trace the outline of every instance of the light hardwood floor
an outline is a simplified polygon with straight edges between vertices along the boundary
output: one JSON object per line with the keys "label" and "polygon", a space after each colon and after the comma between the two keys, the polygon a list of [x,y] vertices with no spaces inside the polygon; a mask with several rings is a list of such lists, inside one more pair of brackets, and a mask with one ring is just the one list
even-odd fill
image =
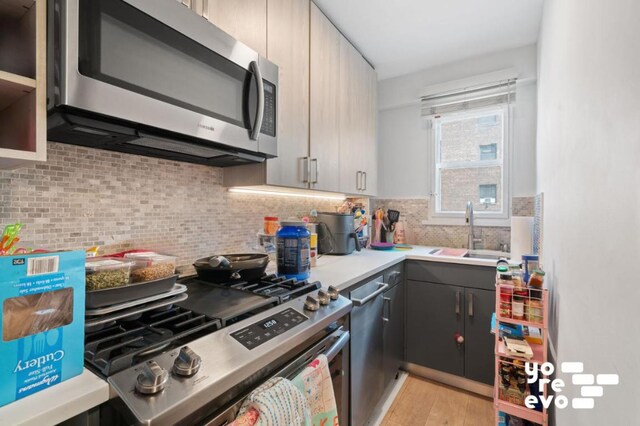
{"label": "light hardwood floor", "polygon": [[382,426],[412,426],[416,425],[433,426],[437,425],[482,426],[492,426],[494,422],[494,413],[492,401],[486,398],[424,379],[413,376],[409,376],[382,422]]}

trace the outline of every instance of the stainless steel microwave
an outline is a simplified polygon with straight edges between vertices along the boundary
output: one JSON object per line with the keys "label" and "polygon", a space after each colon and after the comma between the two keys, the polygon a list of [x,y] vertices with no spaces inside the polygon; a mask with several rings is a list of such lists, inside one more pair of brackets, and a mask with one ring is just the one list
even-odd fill
{"label": "stainless steel microwave", "polygon": [[277,123],[278,67],[175,0],[50,0],[48,12],[48,140],[184,161],[223,166],[263,161],[277,155]]}

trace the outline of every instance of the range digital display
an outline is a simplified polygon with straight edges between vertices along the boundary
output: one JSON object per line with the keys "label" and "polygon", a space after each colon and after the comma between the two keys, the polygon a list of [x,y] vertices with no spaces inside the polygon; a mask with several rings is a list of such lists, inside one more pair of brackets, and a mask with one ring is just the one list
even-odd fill
{"label": "range digital display", "polygon": [[304,322],[308,320],[306,316],[292,308],[288,308],[268,318],[250,325],[230,335],[246,348],[250,350],[270,340]]}

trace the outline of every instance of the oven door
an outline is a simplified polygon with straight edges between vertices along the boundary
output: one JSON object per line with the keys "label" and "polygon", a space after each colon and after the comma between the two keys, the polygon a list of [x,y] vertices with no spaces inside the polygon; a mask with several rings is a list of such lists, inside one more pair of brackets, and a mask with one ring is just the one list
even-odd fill
{"label": "oven door", "polygon": [[278,70],[276,66],[174,0],[55,0],[53,13],[56,41],[55,106],[83,110],[154,128],[177,133],[251,152],[258,152],[268,156],[276,156],[276,97]]}
{"label": "oven door", "polygon": [[[332,379],[337,406],[338,417],[342,424],[348,424],[349,402],[349,392],[348,388],[349,378],[349,347],[350,333],[341,327],[319,342],[302,354],[298,356],[279,371],[271,377],[283,377],[291,380],[304,370],[308,364],[320,354],[325,354],[329,362],[329,368]],[[244,400],[251,393],[249,392],[221,413],[216,413],[213,417],[203,424],[206,426],[222,426],[232,422],[235,418]]]}

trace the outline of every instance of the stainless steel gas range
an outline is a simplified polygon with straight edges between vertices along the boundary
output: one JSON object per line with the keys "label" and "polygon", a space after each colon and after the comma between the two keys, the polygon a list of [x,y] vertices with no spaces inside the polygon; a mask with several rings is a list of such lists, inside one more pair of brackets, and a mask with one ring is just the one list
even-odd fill
{"label": "stainless steel gas range", "polygon": [[85,365],[109,381],[112,398],[91,414],[89,423],[154,425],[177,424],[223,425],[233,420],[245,396],[271,376],[294,378],[318,354],[325,353],[329,359],[340,419],[347,425],[348,411],[348,349],[349,345],[348,316],[351,310],[351,302],[332,287],[323,291],[320,284],[268,276],[256,283],[239,283],[229,286],[205,283],[191,277],[180,282],[187,287],[188,298],[168,308],[147,312],[129,322],[118,322],[102,330],[86,334]]}

